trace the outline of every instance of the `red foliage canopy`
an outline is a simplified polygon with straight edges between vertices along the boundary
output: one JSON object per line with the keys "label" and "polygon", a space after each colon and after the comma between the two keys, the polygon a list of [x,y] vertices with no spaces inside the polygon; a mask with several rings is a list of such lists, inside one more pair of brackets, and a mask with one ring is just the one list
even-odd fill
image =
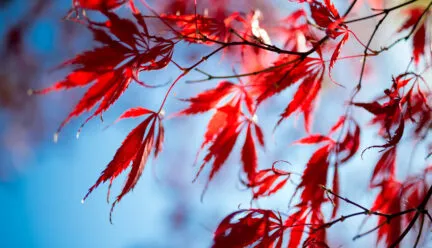
{"label": "red foliage canopy", "polygon": [[[70,68],[71,72],[64,79],[45,89],[33,91],[40,94],[79,87],[89,87],[72,111],[61,124],[59,130],[74,117],[93,111],[86,121],[107,111],[119,98],[133,80],[150,91],[151,86],[141,81],[139,77],[143,71],[157,71],[172,65],[180,70],[178,77],[170,84],[157,112],[141,107],[129,109],[118,119],[143,118],[142,122],[129,133],[112,159],[84,199],[100,184],[109,181],[109,188],[118,175],[130,168],[125,184],[113,204],[112,209],[137,183],[152,152],[155,158],[160,152],[164,138],[163,110],[174,87],[193,70],[206,77],[195,82],[218,80],[218,84],[182,101],[190,104],[173,116],[178,117],[211,113],[199,152],[205,151],[197,177],[209,166],[207,187],[239,145],[240,167],[244,176],[241,181],[252,193],[252,200],[268,197],[288,188],[294,190],[286,216],[277,211],[254,208],[236,211],[221,221],[214,234],[213,247],[300,247],[328,247],[327,232],[332,225],[359,215],[376,216],[378,223],[374,229],[359,234],[356,239],[377,230],[377,241],[391,247],[398,247],[415,224],[420,226],[414,247],[421,241],[423,225],[430,227],[432,219],[427,208],[432,189],[428,180],[431,166],[427,166],[420,174],[399,175],[400,165],[397,158],[404,140],[426,145],[432,125],[431,92],[425,73],[430,70],[430,32],[428,21],[431,15],[432,2],[423,5],[417,1],[407,1],[366,14],[359,8],[365,1],[351,0],[338,7],[330,0],[297,0],[290,4],[298,8],[278,21],[276,16],[269,18],[273,23],[263,20],[261,11],[253,8],[248,14],[230,1],[196,1],[192,4],[185,0],[170,1],[161,14],[141,0],[150,15],[143,14],[133,0],[73,0],[73,9],[81,19],[67,18],[87,26],[99,46],[88,50],[61,64],[59,68]],[[266,133],[258,123],[258,115],[272,107],[276,98],[284,100],[286,106],[275,125],[281,130],[283,122],[295,113],[303,114],[304,136],[293,144],[310,145],[316,148],[308,160],[304,160],[303,174],[277,168],[278,160],[270,168],[260,163],[257,146],[265,147]],[[344,84],[345,91],[352,86],[351,94],[334,95],[347,103],[328,133],[314,132],[312,121],[319,96],[329,90],[328,81],[335,82],[336,62],[361,58],[359,75],[352,76],[354,84]],[[363,97],[359,92],[364,92],[370,57],[381,55],[404,40],[412,40],[412,53],[415,69],[409,62],[406,71],[398,74],[374,101]],[[379,148],[379,157],[373,169],[369,187],[378,191],[375,200],[369,208],[355,202],[356,194],[347,198],[341,195],[340,168],[359,158],[361,140],[363,148],[362,156],[369,148]],[[406,36],[376,46],[372,43],[388,18],[397,11],[405,15],[401,26],[393,31],[394,35],[409,31]],[[215,75],[198,68],[222,50],[234,69],[232,75]],[[205,50],[214,49],[194,60],[189,67],[181,66],[174,57],[174,52],[186,47],[202,46]],[[373,116],[370,124],[379,127],[375,137],[383,142],[373,145],[361,136],[365,126],[355,113],[361,113],[361,108]],[[361,38],[360,31],[354,24],[373,19],[377,20],[375,24],[361,27],[370,29],[368,39]],[[362,211],[338,217],[343,202]],[[131,12],[130,18],[121,17],[115,11],[121,5],[128,6]],[[94,21],[84,10],[96,11],[103,14],[104,21]],[[320,118],[333,118],[336,107],[329,103],[321,106],[332,110],[324,116],[321,112]],[[345,48],[357,51],[351,47],[360,47],[363,53],[343,57]],[[293,89],[292,97],[277,97]],[[214,3],[215,9],[201,9]],[[374,6],[381,5],[381,1],[370,1]],[[294,188],[288,183],[297,180]]]}

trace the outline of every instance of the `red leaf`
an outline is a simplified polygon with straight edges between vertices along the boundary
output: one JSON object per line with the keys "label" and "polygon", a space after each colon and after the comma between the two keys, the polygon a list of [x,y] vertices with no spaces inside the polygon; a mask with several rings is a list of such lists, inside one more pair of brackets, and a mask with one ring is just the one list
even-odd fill
{"label": "red leaf", "polygon": [[373,186],[382,184],[387,179],[395,177],[395,173],[396,163],[395,165],[396,157],[396,149],[394,146],[393,148],[389,149],[383,153],[380,159],[375,166],[372,176],[370,185]]}
{"label": "red leaf", "polygon": [[336,142],[334,140],[327,136],[322,135],[318,134],[312,134],[305,138],[303,138],[293,143],[296,144],[315,144],[328,141],[328,142],[332,143]]}
{"label": "red leaf", "polygon": [[281,115],[281,117],[277,124],[278,125],[286,118],[296,111],[300,109],[303,113],[305,120],[305,128],[309,133],[311,124],[310,117],[313,106],[313,104],[319,92],[321,86],[321,82],[323,77],[323,73],[318,72],[315,74],[311,74],[305,78],[303,82],[299,87],[292,100],[289,104],[285,110]]}
{"label": "red leaf", "polygon": [[308,96],[311,92],[311,89],[314,84],[315,80],[314,82],[315,75],[312,75],[307,78],[306,78],[304,83],[300,85],[293,98],[293,99],[281,115],[281,119],[277,122],[280,123],[283,119],[288,117],[303,105]]}
{"label": "red leaf", "polygon": [[217,173],[230,154],[235,144],[240,132],[238,130],[241,124],[239,120],[241,115],[240,110],[240,104],[233,106],[231,101],[228,105],[218,108],[218,110],[209,123],[207,131],[205,135],[205,139],[201,146],[202,149],[209,144],[207,153],[203,160],[203,162],[197,174],[197,178],[205,165],[213,161],[211,171],[209,177],[209,182],[212,178]]}
{"label": "red leaf", "polygon": [[[340,195],[339,176],[338,168],[337,164],[334,168],[334,173],[332,185],[333,187],[332,191],[337,195]],[[340,201],[338,197],[334,197],[332,201],[333,201],[334,207],[333,205],[332,218],[335,218],[337,213],[337,211],[339,208],[339,201]]]}
{"label": "red leaf", "polygon": [[[114,72],[112,73],[108,73],[101,75],[91,87],[87,91],[81,99],[76,105],[73,110],[61,124],[59,127],[58,132],[74,117],[76,117],[87,111],[90,111],[99,101],[100,103],[96,109],[91,116],[86,119],[85,123],[95,116],[101,114],[110,107],[126,89],[131,81],[130,78],[124,77]],[[122,81],[115,81],[120,80]]]}
{"label": "red leaf", "polygon": [[137,108],[132,108],[125,111],[118,119],[119,120],[127,118],[133,118],[138,117],[144,115],[153,113],[154,112],[145,108],[139,107],[135,107]]}
{"label": "red leaf", "polygon": [[313,112],[315,102],[318,96],[319,92],[321,88],[321,85],[324,73],[321,73],[318,80],[317,80],[310,90],[310,93],[305,100],[301,107],[301,110],[303,113],[305,125],[305,129],[307,133],[310,133],[311,128],[312,124],[312,110]]}
{"label": "red leaf", "polygon": [[209,177],[209,180],[211,180],[215,174],[219,170],[226,160],[230,154],[235,144],[239,134],[236,130],[238,126],[234,124],[224,128],[218,135],[208,149],[208,154],[204,157],[204,161],[200,168],[200,172],[204,166],[212,160],[213,160],[212,167]]}
{"label": "red leaf", "polygon": [[306,203],[310,204],[312,209],[319,209],[320,205],[325,201],[324,196],[324,191],[321,187],[322,185],[326,185],[327,179],[327,173],[329,165],[329,155],[332,145],[326,145],[315,152],[309,160],[305,169],[303,175],[301,179],[301,183],[298,185],[297,189],[303,188],[303,191],[301,195],[302,203],[306,204]]}
{"label": "red leaf", "polygon": [[130,132],[120,147],[117,151],[112,161],[108,165],[94,185],[89,189],[89,191],[83,200],[85,200],[92,191],[101,183],[103,183],[109,180],[112,182],[120,173],[128,167],[130,163],[135,157],[138,152],[137,148],[140,147],[146,129],[151,120],[152,119],[148,118]]}
{"label": "red leaf", "polygon": [[375,101],[371,103],[353,103],[355,102],[351,103],[356,106],[361,107],[373,114],[376,115],[380,114],[385,113],[385,108],[379,103]]}
{"label": "red leaf", "polygon": [[305,241],[302,246],[304,248],[330,248],[325,241],[312,237],[308,237]]}
{"label": "red leaf", "polygon": [[338,44],[335,49],[331,58],[329,66],[329,75],[331,75],[331,71],[333,68],[337,59],[338,59],[340,52],[341,49],[344,44],[345,44],[349,37],[349,33],[347,31],[344,36]]}
{"label": "red leaf", "polygon": [[404,126],[405,122],[404,118],[400,118],[399,126],[398,126],[393,135],[394,136],[389,137],[386,143],[382,145],[377,145],[369,147],[370,148],[385,148],[392,147],[397,145],[401,139],[403,135],[404,130]]}
{"label": "red leaf", "polygon": [[336,131],[341,127],[343,126],[346,120],[346,117],[345,116],[341,116],[339,119],[333,126],[329,132],[329,135],[333,134]]}
{"label": "red leaf", "polygon": [[164,128],[162,124],[162,122],[160,119],[159,123],[159,127],[158,134],[156,140],[154,155],[154,157],[157,157],[162,150],[163,146],[164,136],[165,138],[165,132]]}
{"label": "red leaf", "polygon": [[235,89],[236,85],[227,81],[223,81],[218,84],[216,88],[205,91],[192,98],[185,100],[190,102],[190,107],[186,109],[177,114],[177,116],[195,114],[205,112],[210,110],[216,107],[216,105]]}
{"label": "red leaf", "polygon": [[74,6],[79,7],[84,9],[97,10],[104,11],[116,8],[123,4],[127,2],[129,0],[73,0]]}
{"label": "red leaf", "polygon": [[267,169],[261,170],[257,173],[252,183],[243,183],[248,187],[253,189],[253,198],[256,199],[261,198],[259,197],[269,196],[279,191],[286,183],[292,174],[275,168],[275,165],[278,161],[273,164],[272,169]]}
{"label": "red leaf", "polygon": [[[309,81],[322,73],[323,69],[323,64],[321,59],[307,57],[300,60],[298,56],[288,56],[284,55],[279,57],[279,59],[273,64],[277,68],[265,73],[261,73],[254,78],[254,82],[250,84],[251,93],[258,96],[257,100],[258,104],[271,97],[281,92],[288,87],[296,83],[304,81]],[[319,77],[317,79],[321,80],[323,78]]]}
{"label": "red leaf", "polygon": [[346,136],[342,143],[339,144],[340,150],[339,152],[347,152],[347,154],[342,158],[340,160],[341,163],[344,163],[354,156],[357,151],[358,151],[360,144],[360,128],[356,122],[355,125],[355,129],[353,134],[349,132]]}
{"label": "red leaf", "polygon": [[324,0],[325,5],[330,12],[332,16],[334,16],[336,18],[340,18],[339,14],[336,8],[332,2],[331,0]]}
{"label": "red leaf", "polygon": [[[254,126],[258,141],[262,145],[264,145],[264,138],[261,130],[257,124],[252,120],[246,119],[242,106],[246,106],[250,113],[252,109],[251,102],[248,98],[248,94],[243,85],[236,85],[227,81],[222,81],[216,88],[205,91],[192,98],[186,100],[191,103],[188,108],[176,114],[177,116],[202,113],[216,108],[216,112],[209,121],[202,145],[201,150],[208,146],[207,153],[197,174],[198,177],[205,165],[212,162],[212,167],[209,177],[209,182],[223,165],[229,156],[234,146],[241,131],[242,124],[247,123],[246,139],[242,151],[241,159],[243,164],[243,168],[248,177],[249,181],[254,180],[257,166],[257,156],[252,133],[252,125]],[[225,104],[219,107],[216,106],[225,100]],[[225,99],[230,95],[230,99]]]}
{"label": "red leaf", "polygon": [[255,124],[255,126],[254,124],[256,136],[260,145],[263,146],[265,145],[264,139],[264,135],[262,130],[259,126]]}
{"label": "red leaf", "polygon": [[320,26],[324,28],[328,28],[332,23],[339,19],[340,19],[340,17],[338,12],[333,4],[330,0],[324,0],[325,6],[319,2],[315,0],[312,1],[309,1],[312,17],[316,23]]}
{"label": "red leaf", "polygon": [[134,188],[137,182],[141,175],[148,158],[150,154],[152,148],[154,144],[154,125],[152,125],[147,135],[144,140],[140,146],[138,153],[136,155],[124,186],[121,192],[117,197],[116,201],[113,204],[112,209],[114,208],[115,204],[121,200],[124,195]]}
{"label": "red leaf", "polygon": [[[381,191],[378,195],[372,207],[372,211],[380,211],[381,213],[390,214],[397,213],[401,212],[401,204],[402,200],[401,193],[401,184],[394,179],[390,179],[381,183]],[[388,219],[384,216],[378,216],[378,224],[385,223],[378,231],[378,235],[377,244],[381,240],[385,239],[385,244],[389,246],[398,239],[401,233],[401,216],[396,217],[392,219],[390,223],[387,223]]]}
{"label": "red leaf", "polygon": [[253,182],[255,180],[255,176],[257,168],[257,156],[254,142],[252,134],[251,126],[249,124],[247,130],[246,135],[246,139],[241,153],[241,157],[243,164],[243,168],[247,175],[249,182]]}
{"label": "red leaf", "polygon": [[398,30],[398,32],[402,32],[404,30],[408,29],[416,24],[419,18],[422,14],[424,10],[423,10],[420,8],[411,8],[406,10],[406,15],[410,17],[404,22],[404,23]]}
{"label": "red leaf", "polygon": [[413,50],[414,60],[417,65],[420,59],[420,56],[424,55],[425,51],[426,39],[426,29],[425,24],[421,25],[420,25],[419,29],[416,31],[413,37]]}
{"label": "red leaf", "polygon": [[[122,199],[124,195],[131,191],[135,186],[141,175],[152,149],[155,149],[155,157],[160,150],[163,134],[163,129],[160,118],[156,113],[152,112],[153,113],[140,124],[136,128],[131,131],[115,154],[113,160],[108,165],[96,182],[89,190],[85,197],[83,199],[83,203],[92,191],[102,183],[110,181],[107,199],[109,199],[111,185],[114,179],[128,167],[129,167],[132,162],[131,169],[121,192],[112,205],[110,216],[111,221],[111,214],[116,204]],[[155,130],[156,122],[159,122],[157,138],[155,147]]]}
{"label": "red leaf", "polygon": [[306,209],[302,207],[299,211],[293,214],[286,220],[285,225],[286,226],[291,230],[290,234],[290,238],[288,246],[289,247],[295,248],[299,246],[302,238],[305,227],[307,215],[306,214]]}
{"label": "red leaf", "polygon": [[216,111],[216,112],[212,117],[208,123],[206,132],[204,135],[204,140],[201,146],[201,148],[213,141],[217,135],[221,132],[222,128],[226,126],[229,113],[230,112],[224,111],[225,110],[221,108]]}

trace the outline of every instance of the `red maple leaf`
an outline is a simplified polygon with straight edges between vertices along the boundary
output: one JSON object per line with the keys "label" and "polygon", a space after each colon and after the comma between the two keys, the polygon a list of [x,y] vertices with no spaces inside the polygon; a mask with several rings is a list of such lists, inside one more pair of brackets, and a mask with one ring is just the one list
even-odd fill
{"label": "red maple leaf", "polygon": [[338,12],[333,3],[329,0],[324,0],[324,4],[316,0],[311,0],[313,1],[308,1],[311,11],[311,15],[314,20],[319,26],[324,28],[328,28],[331,24],[340,19],[340,16]]}
{"label": "red maple leaf", "polygon": [[63,80],[46,89],[34,91],[37,93],[44,94],[51,91],[66,90],[77,87],[83,87],[93,83],[72,111],[61,124],[58,131],[68,122],[73,118],[91,110],[95,105],[99,103],[99,105],[90,117],[87,118],[86,122],[92,118],[103,113],[116,101],[129,85],[132,80],[146,86],[143,82],[139,81],[138,76],[139,72],[143,71],[158,70],[164,68],[171,60],[174,44],[173,42],[149,34],[144,20],[138,12],[134,14],[139,25],[129,20],[120,18],[115,13],[104,12],[108,19],[105,23],[97,23],[89,22],[88,27],[93,34],[95,40],[103,45],[92,50],[86,51],[78,55],[74,58],[63,63],[60,68],[70,66],[75,69]]}
{"label": "red maple leaf", "polygon": [[[381,191],[378,195],[373,205],[372,210],[375,211],[380,211],[383,213],[389,213],[387,214],[397,213],[401,211],[401,203],[402,199],[401,188],[402,184],[393,178],[391,178],[385,181],[380,185]],[[380,241],[385,239],[385,243],[388,245],[392,244],[399,236],[401,232],[401,223],[402,217],[395,217],[389,223],[388,220],[385,216],[378,216],[378,224],[385,223],[382,227],[378,229],[378,234],[377,245]]]}
{"label": "red maple leaf", "polygon": [[324,193],[325,193],[321,186],[327,184],[327,172],[329,165],[329,156],[331,151],[332,145],[325,145],[319,149],[312,155],[307,164],[302,177],[301,182],[296,189],[303,189],[301,196],[302,204],[307,204],[313,209],[319,209],[322,203],[326,201]]}
{"label": "red maple leaf", "polygon": [[257,199],[261,197],[269,196],[279,191],[287,182],[290,179],[291,173],[277,168],[274,166],[279,162],[287,162],[285,161],[277,161],[273,163],[273,164],[271,169],[264,169],[257,172],[254,179],[247,182],[243,181],[243,184],[247,186],[248,188],[252,188],[253,194],[253,199]]}
{"label": "red maple leaf", "polygon": [[380,159],[377,163],[374,169],[371,180],[371,186],[381,185],[384,181],[395,176],[396,160],[396,148],[392,147],[382,154]]}
{"label": "red maple leaf", "polygon": [[281,248],[283,241],[283,233],[284,229],[280,215],[270,210],[256,209],[250,209],[248,210],[239,210],[229,215],[222,220],[214,234],[214,239],[213,248],[221,248],[254,247],[270,247]]}
{"label": "red maple leaf", "polygon": [[[314,210],[310,209],[306,206],[300,204],[299,206],[298,204],[299,210],[288,217],[284,224],[285,228],[290,229],[290,237],[288,245],[289,248],[295,248],[299,246],[303,237],[304,232],[309,234],[306,239],[303,243],[302,247],[328,247],[326,244],[326,233],[325,228],[321,228],[324,224],[323,213],[318,209]],[[311,229],[307,232],[305,231],[306,227],[307,228]]]}
{"label": "red maple leaf", "polygon": [[[405,127],[405,123],[409,120],[416,126],[414,130],[415,134],[420,137],[420,134],[426,132],[427,127],[432,121],[430,112],[431,108],[429,98],[431,94],[422,90],[418,84],[424,80],[420,75],[412,73],[404,73],[393,79],[393,83],[391,88],[384,91],[385,95],[380,97],[375,101],[367,103],[353,102],[352,104],[366,110],[374,115],[371,123],[380,125],[380,129],[379,134],[387,140],[385,144],[372,146],[368,148],[376,147],[381,148],[389,148],[397,145],[403,136]],[[379,101],[386,99],[388,100],[382,104]]]}
{"label": "red maple leaf", "polygon": [[276,27],[278,32],[279,33],[283,33],[283,38],[286,39],[283,46],[290,50],[295,51],[304,51],[308,48],[306,47],[307,43],[307,37],[311,37],[312,35],[310,32],[309,26],[307,22],[307,16],[304,10],[300,9],[292,13],[283,19],[282,20],[280,26]]}
{"label": "red maple leaf", "polygon": [[[209,177],[210,181],[227,159],[231,152],[242,130],[246,128],[246,133],[245,142],[243,146],[241,158],[243,165],[243,169],[246,174],[250,183],[254,181],[257,168],[257,157],[254,139],[254,133],[259,143],[264,146],[264,139],[263,134],[255,119],[255,104],[244,85],[237,85],[227,81],[222,81],[216,88],[205,91],[192,98],[185,100],[190,102],[190,106],[176,115],[184,115],[195,114],[205,112],[212,110],[216,110],[215,114],[211,118],[207,126],[207,130],[204,136],[204,140],[201,146],[201,150],[208,146],[208,151],[201,166],[197,175],[198,176],[206,164],[213,162]],[[254,117],[247,118],[247,112]],[[221,102],[225,103],[220,106]]]}
{"label": "red maple leaf", "polygon": [[299,246],[303,235],[304,230],[306,226],[307,216],[306,208],[301,208],[300,210],[293,214],[289,216],[289,218],[285,221],[284,225],[288,228],[290,229],[290,237],[288,247],[293,248],[295,248]]}
{"label": "red maple leaf", "polygon": [[311,116],[315,101],[319,93],[324,73],[324,66],[323,61],[319,58],[311,58],[309,57],[303,58],[296,56],[288,55],[290,56],[282,55],[274,64],[274,68],[268,72],[262,73],[254,77],[250,84],[252,94],[257,95],[257,102],[259,104],[268,98],[273,96],[281,92],[285,89],[295,84],[300,83],[300,85],[292,100],[282,114],[278,124],[295,112],[298,111],[303,113],[305,121],[305,127],[307,131],[310,131],[311,121]]}
{"label": "red maple leaf", "polygon": [[123,197],[125,195],[135,187],[150,156],[152,150],[154,149],[154,156],[156,157],[162,149],[162,144],[164,137],[164,130],[161,121],[161,115],[150,110],[142,108],[135,108],[126,111],[120,118],[122,119],[138,117],[144,115],[148,115],[144,121],[131,131],[115,154],[113,158],[96,182],[90,189],[82,201],[84,202],[91,192],[101,184],[107,182],[109,179],[109,187],[107,196],[107,200],[109,200],[111,185],[116,177],[129,167],[131,167],[131,169],[121,192],[113,203],[110,214],[110,222],[111,220],[111,214],[115,206]]}
{"label": "red maple leaf", "polygon": [[[333,191],[337,196],[339,193],[339,174],[338,169],[339,165],[346,162],[354,156],[358,150],[360,142],[360,128],[354,120],[342,116],[329,131],[328,135],[312,134],[295,142],[297,144],[318,144],[323,143],[323,146],[316,150],[309,160],[303,173],[300,184],[297,186],[296,191],[302,189],[301,200],[300,206],[310,208],[312,212],[320,211],[321,205],[328,200],[325,197],[325,190],[321,187],[326,187],[327,181],[328,168],[333,165],[335,169],[332,184]],[[335,217],[339,206],[339,198],[332,199],[333,207],[332,217]],[[343,135],[338,134],[338,140],[334,140],[330,136],[339,130],[345,130]],[[344,125],[348,127],[343,129]]]}

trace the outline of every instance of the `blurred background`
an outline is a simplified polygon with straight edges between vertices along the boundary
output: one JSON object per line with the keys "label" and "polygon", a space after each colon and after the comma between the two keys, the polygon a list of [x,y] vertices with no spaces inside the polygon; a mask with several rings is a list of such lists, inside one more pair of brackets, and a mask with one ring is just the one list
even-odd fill
{"label": "blurred background", "polygon": [[[120,99],[104,116],[105,123],[95,118],[83,130],[78,140],[75,135],[84,117],[71,122],[62,132],[57,143],[52,142],[52,136],[60,123],[83,93],[83,89],[38,96],[27,96],[27,89],[46,87],[63,78],[68,70],[51,70],[58,64],[84,50],[94,46],[89,32],[83,26],[62,19],[71,8],[71,0],[0,0],[0,117],[0,247],[209,247],[216,227],[223,217],[240,208],[250,208],[251,194],[239,183],[240,153],[239,146],[214,181],[213,180],[201,203],[200,198],[206,182],[205,174],[197,182],[191,183],[198,169],[193,163],[210,115],[206,114],[184,118],[169,119],[165,122],[166,140],[163,152],[157,160],[149,162],[137,186],[114,210],[112,226],[108,218],[111,205],[106,203],[106,185],[99,187],[83,205],[81,199],[100,174],[130,130],[138,124],[140,120],[128,120],[106,128],[127,108],[138,106],[154,109],[158,107],[167,87],[148,90],[133,83]],[[264,128],[267,139],[267,148],[259,153],[261,168],[268,168],[274,160],[285,159],[295,164],[289,170],[301,172],[307,160],[316,147],[294,147],[289,144],[305,135],[301,121],[291,117],[273,134],[273,127],[292,94],[292,89],[265,103],[258,114],[260,125]],[[348,96],[358,77],[360,60],[336,64],[335,80],[348,87],[344,89],[333,84],[328,79],[316,113],[314,128],[315,132],[326,132],[344,111],[344,98],[334,99],[335,94]],[[408,64],[411,52],[410,43],[401,43],[396,53],[386,53],[382,57],[370,59],[366,81],[366,88],[359,97],[366,101],[374,97],[390,85],[391,75],[403,72]],[[367,188],[372,168],[379,154],[373,150],[362,161],[359,157],[341,169],[342,193],[365,205],[370,205],[375,194]],[[351,242],[363,217],[336,225],[328,234],[330,247],[372,247],[375,241],[375,235]],[[297,4],[286,1],[246,1],[241,9],[246,12],[260,8],[264,17],[262,24],[273,37],[277,35],[272,28],[272,22],[287,15]],[[177,99],[194,96],[197,92],[213,87],[217,81],[193,85],[181,84],[176,87],[166,108],[168,116],[187,106]],[[274,197],[256,202],[252,206],[287,211],[288,202],[295,185],[291,185]],[[217,55],[200,68],[219,75],[232,73],[232,61]],[[185,44],[178,47],[174,58],[186,65],[207,52],[192,45]],[[170,66],[161,72],[140,75],[147,82],[159,84],[173,80],[181,72]],[[395,18],[383,27],[377,42],[394,37],[394,28],[403,20]],[[363,129],[362,148],[381,142],[375,137],[376,129]],[[158,10],[175,11],[171,5],[148,1],[153,6],[158,6]],[[360,110],[355,117],[365,125],[371,116]],[[121,189],[124,174],[113,183],[113,193]],[[355,26],[358,31],[375,23],[371,20]],[[363,51],[354,44],[347,44],[353,54]],[[352,207],[342,205],[341,213],[353,213]],[[336,1],[338,9],[347,8],[347,1]],[[366,39],[370,33],[357,32],[360,38]],[[191,73],[187,79],[203,78],[198,74]],[[356,12],[368,11],[364,2]],[[400,159],[402,164],[410,159],[402,154]],[[120,8],[118,12],[127,14],[128,9]],[[203,10],[211,6],[199,6]],[[402,176],[408,171],[401,169]],[[369,220],[370,227],[376,222]]]}

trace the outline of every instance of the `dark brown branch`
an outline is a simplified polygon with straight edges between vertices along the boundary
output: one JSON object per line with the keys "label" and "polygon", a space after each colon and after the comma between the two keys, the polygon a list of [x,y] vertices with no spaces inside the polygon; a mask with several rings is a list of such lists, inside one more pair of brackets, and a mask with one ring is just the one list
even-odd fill
{"label": "dark brown branch", "polygon": [[371,233],[372,233],[380,228],[386,224],[388,224],[387,221],[385,221],[381,223],[375,227],[363,233],[361,233],[353,237],[353,241],[355,241],[355,240],[365,236]]}
{"label": "dark brown branch", "polygon": [[[305,52],[301,52],[291,51],[284,50],[272,45],[261,45],[256,43],[250,42],[243,40],[243,42],[237,42],[239,46],[240,45],[249,45],[271,51],[281,54],[286,54],[299,55],[299,57],[287,63],[282,64],[277,66],[269,67],[265,69],[247,73],[241,74],[232,75],[224,76],[218,76],[212,75],[201,70],[197,69],[195,70],[207,76],[207,79],[193,80],[189,80],[188,83],[194,83],[208,81],[214,79],[222,79],[237,78],[249,76],[257,75],[261,73],[271,71],[275,69],[283,67],[289,64],[294,63],[301,62],[305,58],[316,51],[318,48],[330,38],[329,35],[326,35],[315,44],[312,48]],[[346,17],[352,10],[355,5],[359,0],[354,0],[350,5],[342,17]],[[210,40],[210,41],[229,46],[230,45],[236,42],[225,43],[218,41],[214,40]],[[287,76],[289,72],[282,76],[281,80]]]}
{"label": "dark brown branch", "polygon": [[425,217],[424,214],[421,218],[421,222],[419,231],[417,236],[416,239],[414,246],[414,248],[416,248],[420,240],[423,229]]}
{"label": "dark brown branch", "polygon": [[393,248],[394,247],[395,247],[401,242],[411,229],[414,225],[420,215],[420,214],[424,214],[428,212],[426,211],[425,207],[426,205],[432,195],[432,185],[431,185],[425,197],[418,207],[416,213],[413,218],[410,222],[407,227],[403,232],[398,238],[397,240],[392,243],[389,247]]}
{"label": "dark brown branch", "polygon": [[364,72],[365,69],[367,56],[369,47],[370,47],[371,43],[377,32],[379,28],[388,15],[388,13],[386,13],[379,21],[377,25],[375,27],[368,41],[364,50],[364,57],[362,61],[362,65],[361,69],[360,76],[359,80],[353,95],[352,99],[352,101],[355,96],[361,89]]}
{"label": "dark brown branch", "polygon": [[369,213],[370,213],[369,209],[363,206],[361,206],[361,205],[350,200],[335,193],[331,190],[323,186],[321,187],[325,190],[330,194],[344,201],[361,209],[368,212]]}
{"label": "dark brown branch", "polygon": [[397,9],[399,9],[413,3],[419,1],[417,0],[410,0],[410,1],[397,5],[393,7],[384,9],[379,13],[378,13],[363,17],[350,20],[344,22],[344,24],[348,24],[357,22],[374,18],[378,16],[384,15],[389,13]]}
{"label": "dark brown branch", "polygon": [[431,222],[432,222],[432,217],[428,211],[426,209],[425,213],[427,217],[428,217]]}

